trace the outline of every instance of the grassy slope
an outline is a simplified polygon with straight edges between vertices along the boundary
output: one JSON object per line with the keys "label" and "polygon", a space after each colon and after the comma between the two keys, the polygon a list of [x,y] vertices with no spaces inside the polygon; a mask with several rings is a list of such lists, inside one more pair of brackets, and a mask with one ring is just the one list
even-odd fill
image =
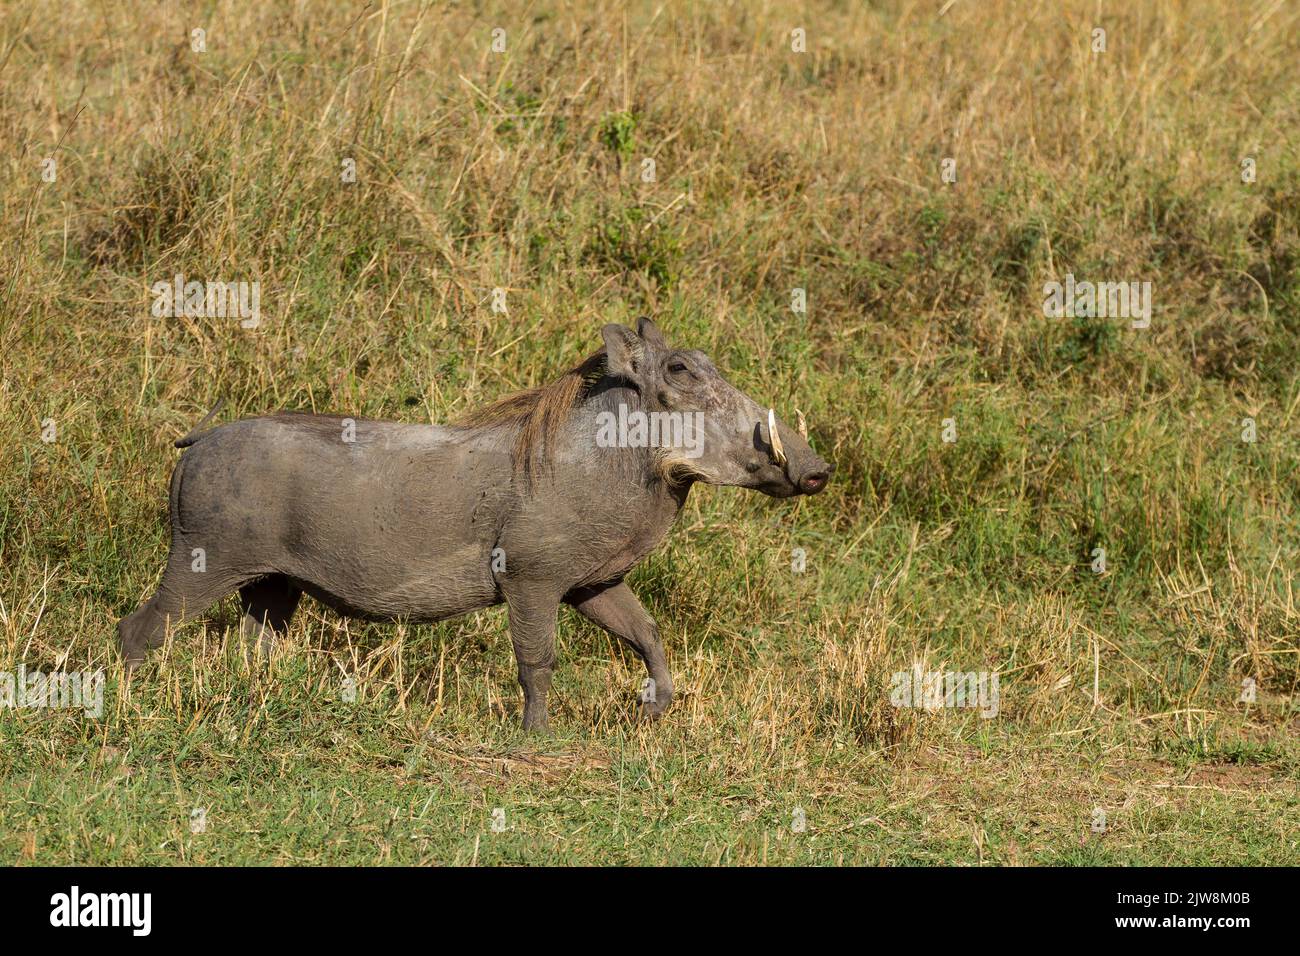
{"label": "grassy slope", "polygon": [[[20,4],[0,10],[0,297],[0,430],[0,666],[108,670],[106,717],[0,710],[0,860],[40,862],[691,862],[1300,863],[1297,726],[1300,391],[1299,11],[1287,4],[1117,4],[1102,10],[1108,52],[1089,52],[1095,3],[762,4],[762,9],[566,5],[462,7],[297,5],[293,14],[233,5],[105,15],[95,4]],[[601,323],[652,313],[673,341],[703,348],[750,395],[807,414],[814,443],[840,470],[828,494],[791,506],[728,489],[695,492],[676,531],[631,580],[661,624],[682,698],[656,728],[630,723],[639,666],[595,629],[563,614],[551,740],[525,739],[502,611],[429,627],[345,624],[309,604],[270,669],[247,668],[230,632],[232,601],[181,632],[125,689],[114,650],[114,621],[148,594],[161,572],[170,445],[221,394],[243,415],[282,406],[436,422],[510,389],[544,380],[595,346]],[[1001,715],[897,711],[888,705],[888,675],[919,660],[931,668],[1002,673]],[[1156,314],[1145,332],[1111,320],[1044,319],[1039,288],[1064,276],[1153,282]],[[263,323],[150,317],[149,285],[174,276],[262,282]],[[509,288],[508,317],[489,309],[491,288]],[[208,808],[207,833],[189,833],[191,808]],[[1257,156],[1258,182],[1242,184],[1237,163]],[[1237,703],[1243,677],[1259,682],[1255,705]],[[808,289],[808,314],[790,312],[791,288]],[[957,158],[958,183],[940,182],[940,159]],[[793,26],[808,30],[808,53],[789,51]],[[207,53],[190,51],[192,27],[207,26]],[[1108,573],[1090,573],[1093,548],[1107,548]],[[1259,442],[1240,441],[1242,417],[1258,421]],[[507,29],[508,53],[489,52],[495,26]],[[357,160],[358,182],[340,183],[342,158]],[[57,182],[40,181],[44,156],[58,158]],[[43,418],[58,422],[58,442],[39,441]],[[791,833],[793,808],[805,808],[809,832]],[[942,419],[956,419],[957,444],[940,440]],[[807,572],[791,572],[792,548],[807,550]],[[492,809],[506,810],[507,832],[490,832]],[[1090,832],[1095,807],[1107,810],[1107,832]]]}

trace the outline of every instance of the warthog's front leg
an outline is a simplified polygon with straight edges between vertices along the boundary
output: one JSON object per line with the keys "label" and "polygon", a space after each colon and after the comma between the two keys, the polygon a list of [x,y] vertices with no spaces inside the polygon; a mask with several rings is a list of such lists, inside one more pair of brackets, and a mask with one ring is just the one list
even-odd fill
{"label": "warthog's front leg", "polygon": [[525,730],[545,730],[548,726],[547,701],[555,662],[554,639],[557,613],[559,602],[554,594],[521,583],[503,589],[507,604],[512,641],[518,665],[519,680],[525,696],[523,724]]}
{"label": "warthog's front leg", "polygon": [[610,633],[628,643],[645,663],[650,678],[642,693],[641,715],[652,718],[660,716],[672,700],[674,690],[657,624],[645,610],[635,595],[624,582],[618,582],[577,589],[565,596],[565,601],[581,614]]}

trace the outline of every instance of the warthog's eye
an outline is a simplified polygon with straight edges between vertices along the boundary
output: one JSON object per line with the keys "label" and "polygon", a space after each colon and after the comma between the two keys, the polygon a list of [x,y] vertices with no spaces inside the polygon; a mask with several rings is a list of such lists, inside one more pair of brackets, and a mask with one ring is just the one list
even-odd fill
{"label": "warthog's eye", "polygon": [[669,372],[681,373],[687,371],[687,366],[683,363],[679,362],[675,362],[669,365]]}

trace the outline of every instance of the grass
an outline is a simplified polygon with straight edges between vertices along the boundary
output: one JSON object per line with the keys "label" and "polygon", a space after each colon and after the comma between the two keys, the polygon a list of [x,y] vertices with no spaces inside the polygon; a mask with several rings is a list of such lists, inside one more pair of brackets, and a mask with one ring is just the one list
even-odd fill
{"label": "grass", "polygon": [[[105,671],[105,713],[0,708],[0,860],[17,863],[1290,864],[1300,863],[1300,617],[1295,598],[1300,570],[1300,160],[1296,142],[1300,13],[1286,4],[914,3],[800,5],[780,0],[757,9],[685,4],[476,5],[307,3],[102,11],[96,4],[8,4],[0,13],[0,213],[0,430],[0,667]],[[346,623],[309,602],[269,666],[249,666],[234,634],[232,600],[182,630],[125,685],[113,625],[151,592],[162,570],[171,444],[224,395],[229,418],[287,406],[427,423],[554,376],[596,346],[601,324],[651,314],[672,342],[705,349],[740,389],[808,420],[813,445],[839,469],[826,494],[791,504],[728,489],[697,489],[670,537],[630,578],[661,625],[680,697],[656,727],[631,721],[640,666],[589,624],[562,613],[550,739],[525,736],[503,610],[432,626]],[[1045,319],[1041,284],[1069,273],[1096,281],[1151,281],[1155,306],[1149,330],[1115,319]],[[999,673],[999,715],[891,707],[890,676],[918,662],[926,669]],[[151,316],[149,287],[176,276],[262,283],[262,322]],[[792,28],[807,29],[807,53],[790,51]],[[1107,52],[1090,52],[1095,25],[1107,28]],[[1241,182],[1242,158],[1257,160],[1256,182]],[[942,182],[942,159],[956,159],[957,183]]]}

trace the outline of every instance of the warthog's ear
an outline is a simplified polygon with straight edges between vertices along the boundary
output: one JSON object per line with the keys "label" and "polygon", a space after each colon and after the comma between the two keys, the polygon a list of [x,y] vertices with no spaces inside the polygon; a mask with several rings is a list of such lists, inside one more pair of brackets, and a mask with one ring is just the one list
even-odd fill
{"label": "warthog's ear", "polygon": [[607,355],[607,367],[610,374],[624,377],[638,383],[640,382],[642,366],[644,361],[644,348],[638,336],[625,326],[612,323],[603,326],[602,333]]}
{"label": "warthog's ear", "polygon": [[648,316],[638,318],[637,331],[642,340],[654,348],[662,350],[668,350],[667,344],[657,327]]}

